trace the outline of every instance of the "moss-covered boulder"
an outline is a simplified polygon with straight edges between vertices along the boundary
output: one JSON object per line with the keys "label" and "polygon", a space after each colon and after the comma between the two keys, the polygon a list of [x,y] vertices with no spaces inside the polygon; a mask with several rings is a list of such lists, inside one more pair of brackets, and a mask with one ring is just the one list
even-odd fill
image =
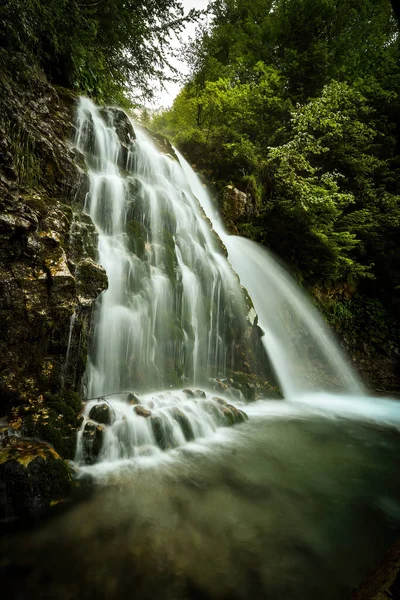
{"label": "moss-covered boulder", "polygon": [[94,405],[91,409],[89,413],[89,419],[96,422],[100,424],[109,425],[113,423],[115,419],[115,415],[114,411],[110,405],[106,403],[101,403]]}
{"label": "moss-covered boulder", "polygon": [[70,470],[67,465],[55,451],[49,445],[14,436],[4,438],[0,452],[0,520],[7,520],[19,517],[30,517],[44,511],[67,497],[72,489],[72,480]]}
{"label": "moss-covered boulder", "polygon": [[227,425],[232,425],[244,422],[249,419],[246,413],[229,404],[227,404],[222,407],[222,411],[227,421]]}
{"label": "moss-covered boulder", "polygon": [[155,440],[157,444],[161,450],[168,450],[168,442],[166,429],[163,425],[162,419],[158,416],[151,416],[151,422],[152,430]]}
{"label": "moss-covered boulder", "polygon": [[187,441],[192,441],[195,437],[193,429],[189,419],[181,410],[175,407],[171,411],[171,415],[174,419],[179,425],[186,440]]}

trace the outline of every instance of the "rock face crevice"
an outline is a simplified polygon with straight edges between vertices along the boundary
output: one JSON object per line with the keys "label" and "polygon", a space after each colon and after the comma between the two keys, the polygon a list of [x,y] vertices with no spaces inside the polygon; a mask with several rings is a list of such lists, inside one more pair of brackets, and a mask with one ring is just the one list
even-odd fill
{"label": "rock face crevice", "polygon": [[92,308],[97,297],[108,285],[104,269],[97,262],[97,244],[95,226],[82,210],[89,185],[84,158],[70,143],[74,133],[75,96],[67,90],[52,87],[38,68],[25,63],[23,57],[0,54],[0,320],[1,326],[0,349],[0,413],[7,439],[13,433],[43,440],[52,444],[62,458],[72,458],[75,445],[76,416],[80,408],[80,382],[85,368]]}

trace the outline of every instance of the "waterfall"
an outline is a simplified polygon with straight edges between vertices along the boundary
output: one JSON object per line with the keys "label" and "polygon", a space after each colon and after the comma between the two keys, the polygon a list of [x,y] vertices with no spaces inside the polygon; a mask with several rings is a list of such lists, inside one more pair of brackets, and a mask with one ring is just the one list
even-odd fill
{"label": "waterfall", "polygon": [[178,153],[180,162],[194,194],[198,199],[216,231],[219,235],[228,251],[228,258],[234,270],[238,273],[241,282],[248,290],[259,319],[258,323],[264,332],[263,343],[272,363],[285,398],[292,399],[310,392],[330,391],[360,395],[364,393],[363,386],[346,360],[343,352],[320,315],[292,277],[274,258],[270,252],[250,240],[237,236],[228,235],[218,214],[200,180],[183,157]]}
{"label": "waterfall", "polygon": [[234,367],[235,357],[231,342],[244,336],[249,308],[237,278],[226,259],[220,241],[205,219],[197,199],[192,193],[178,161],[160,152],[147,134],[136,126],[127,149],[122,146],[114,121],[122,111],[100,109],[87,99],[82,99],[78,109],[78,131],[75,144],[85,155],[89,168],[90,187],[85,206],[99,233],[99,262],[106,270],[109,281],[108,290],[102,294],[97,305],[94,337],[86,377],[88,398],[133,389],[150,389],[179,385],[184,381],[203,384],[209,377],[224,376],[227,369]]}
{"label": "waterfall", "polygon": [[[167,147],[131,121],[124,112],[116,108],[99,108],[83,97],[78,105],[75,145],[84,155],[88,170],[89,188],[83,210],[90,215],[98,233],[98,260],[107,272],[109,285],[96,301],[91,342],[84,382],[88,401],[82,414],[82,425],[79,433],[76,460],[85,464],[152,455],[209,434],[219,427],[242,422],[248,417],[242,410],[240,390],[234,391],[233,400],[214,396],[212,389],[226,390],[225,382],[236,371],[255,371],[260,363],[254,339],[255,307],[263,333],[264,363],[270,360],[287,399],[306,392],[332,389],[360,393],[361,387],[321,319],[287,273],[277,265],[273,258],[252,242],[227,234],[205,188],[183,157],[171,147]],[[246,286],[252,300],[240,284]]]}
{"label": "waterfall", "polygon": [[[92,340],[85,377],[87,399],[107,398],[102,420],[92,403],[87,403],[78,444],[78,459],[92,461],[94,454],[110,460],[132,456],[133,448],[175,447],[185,440],[204,435],[223,423],[228,424],[245,418],[236,409],[202,390],[171,393],[170,389],[194,385],[209,385],[212,378],[223,378],[240,364],[243,355],[248,361],[254,354],[250,333],[251,325],[247,317],[251,308],[247,297],[225,256],[226,251],[207,220],[176,157],[161,152],[154,139],[138,126],[133,127],[126,114],[118,109],[96,107],[90,100],[82,98],[78,106],[75,145],[84,155],[88,167],[89,187],[84,209],[90,215],[98,233],[98,260],[107,272],[109,284],[96,303]],[[146,391],[168,389],[170,394],[147,396]],[[134,405],[127,403],[131,391],[138,393]],[[161,426],[163,440],[158,435]]]}

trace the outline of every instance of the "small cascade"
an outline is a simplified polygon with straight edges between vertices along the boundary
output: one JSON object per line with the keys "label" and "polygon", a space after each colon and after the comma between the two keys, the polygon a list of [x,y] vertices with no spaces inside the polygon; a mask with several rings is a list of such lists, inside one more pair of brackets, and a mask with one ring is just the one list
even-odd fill
{"label": "small cascade", "polygon": [[210,198],[200,180],[183,157],[178,153],[180,162],[194,194],[197,198],[228,251],[228,259],[249,293],[258,316],[258,323],[264,332],[263,343],[272,364],[285,398],[294,398],[310,392],[329,391],[360,395],[364,393],[363,386],[348,363],[343,352],[316,309],[312,305],[310,301],[287,271],[279,265],[270,252],[250,240],[236,236],[228,235]]}
{"label": "small cascade", "polygon": [[187,389],[137,395],[127,392],[87,401],[82,417],[82,424],[78,437],[76,460],[79,464],[92,464],[97,461],[108,462],[145,456],[154,456],[163,451],[175,448],[193,440],[211,435],[219,427],[243,422],[248,418],[245,413],[222,398],[214,396],[212,392]]}

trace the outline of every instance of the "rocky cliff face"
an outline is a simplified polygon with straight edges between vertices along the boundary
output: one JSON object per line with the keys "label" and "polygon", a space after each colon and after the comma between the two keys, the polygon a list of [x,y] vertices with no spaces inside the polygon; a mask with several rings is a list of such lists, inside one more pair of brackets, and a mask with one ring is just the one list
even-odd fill
{"label": "rocky cliff face", "polygon": [[96,262],[96,233],[90,218],[81,212],[88,184],[83,158],[71,145],[75,98],[70,92],[52,87],[38,69],[24,63],[22,57],[0,54],[0,319],[1,327],[0,350],[0,417],[4,417],[2,434],[7,438],[14,434],[36,436],[51,443],[64,458],[71,458],[74,450],[75,418],[80,406],[79,385],[85,366],[91,311],[95,298],[108,286],[104,270]]}

